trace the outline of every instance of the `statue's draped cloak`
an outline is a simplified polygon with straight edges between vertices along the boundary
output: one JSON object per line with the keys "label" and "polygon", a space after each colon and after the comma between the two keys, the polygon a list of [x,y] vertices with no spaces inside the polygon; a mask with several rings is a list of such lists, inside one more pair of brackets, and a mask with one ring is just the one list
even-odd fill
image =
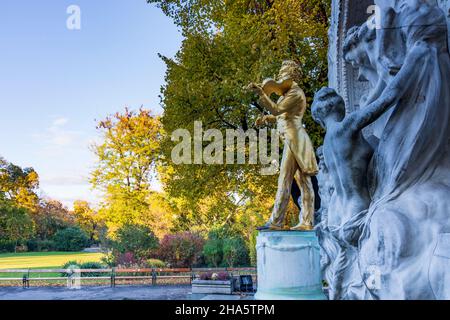
{"label": "statue's draped cloak", "polygon": [[414,44],[427,47],[428,53],[424,62],[416,67],[411,75],[415,80],[393,110],[374,155],[370,169],[374,179],[370,184],[373,198],[359,243],[359,266],[361,275],[367,285],[373,278],[371,271],[376,270],[380,278],[380,286],[370,290],[373,297],[384,299],[441,299],[450,294],[450,286],[439,280],[432,281],[446,275],[450,269],[450,259],[443,259],[438,264],[435,251],[445,251],[446,242],[438,239],[450,239],[450,196],[450,162],[449,141],[450,103],[450,57],[447,50],[447,30],[445,18],[441,10],[437,6],[433,6],[419,13],[409,8],[398,14],[398,23],[402,23],[403,28],[393,28],[391,32],[401,32],[407,46],[406,56]]}
{"label": "statue's draped cloak", "polygon": [[407,46],[410,50],[415,43],[420,42],[429,48],[426,60],[422,65],[418,65],[411,77],[417,79],[395,107],[386,125],[379,144],[373,158],[372,171],[375,180],[371,183],[373,187],[373,200],[377,201],[386,197],[390,198],[416,183],[427,180],[439,164],[443,154],[448,145],[449,130],[448,129],[450,109],[450,59],[447,49],[447,32],[446,19],[439,8],[435,8],[426,15],[417,16],[407,11],[399,15],[399,23],[410,27],[394,28],[390,32],[401,32],[407,40]]}

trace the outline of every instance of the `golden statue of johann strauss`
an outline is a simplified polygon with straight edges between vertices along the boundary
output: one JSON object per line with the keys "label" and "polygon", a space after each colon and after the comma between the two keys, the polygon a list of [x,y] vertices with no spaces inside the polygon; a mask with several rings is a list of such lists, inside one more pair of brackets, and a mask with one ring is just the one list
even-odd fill
{"label": "golden statue of johann strauss", "polygon": [[[284,143],[284,148],[278,183],[278,188],[275,203],[271,217],[268,223],[260,229],[283,230],[284,222],[291,193],[292,184],[295,179],[301,191],[302,196],[300,218],[299,224],[290,230],[312,230],[314,223],[314,191],[310,177],[318,174],[318,168],[312,143],[302,123],[303,116],[307,106],[305,94],[298,84],[302,74],[299,65],[293,61],[284,61],[280,70],[277,81],[266,79],[262,85],[251,83],[246,88],[260,96],[258,103],[272,114],[258,119],[256,123],[258,125],[276,121],[279,133]],[[280,97],[277,103],[273,102],[270,97],[273,92]]]}

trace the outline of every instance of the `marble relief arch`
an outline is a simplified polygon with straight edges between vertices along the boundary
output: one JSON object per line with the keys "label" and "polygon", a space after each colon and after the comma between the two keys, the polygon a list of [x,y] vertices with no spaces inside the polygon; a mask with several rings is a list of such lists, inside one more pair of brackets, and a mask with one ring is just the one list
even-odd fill
{"label": "marble relief arch", "polygon": [[[323,203],[318,231],[321,245],[321,264],[325,279],[330,285],[330,299],[450,299],[450,160],[449,144],[450,100],[450,0],[333,0],[329,56],[329,87],[319,91],[312,106],[313,116],[327,131],[324,144],[320,151],[320,172],[318,176]],[[375,12],[380,14],[369,19]]]}

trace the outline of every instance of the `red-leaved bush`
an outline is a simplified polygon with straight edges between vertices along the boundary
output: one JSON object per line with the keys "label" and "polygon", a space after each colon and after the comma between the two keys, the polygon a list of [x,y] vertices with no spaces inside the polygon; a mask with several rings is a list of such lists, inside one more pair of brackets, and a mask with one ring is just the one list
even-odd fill
{"label": "red-leaved bush", "polygon": [[161,240],[157,256],[161,260],[167,263],[170,267],[175,268],[191,267],[197,264],[202,252],[204,241],[200,235],[190,232],[176,233],[178,234],[167,235]]}
{"label": "red-leaved bush", "polygon": [[116,257],[116,265],[119,267],[133,267],[139,264],[139,261],[135,258],[134,254],[130,252],[125,252],[127,253],[119,254]]}

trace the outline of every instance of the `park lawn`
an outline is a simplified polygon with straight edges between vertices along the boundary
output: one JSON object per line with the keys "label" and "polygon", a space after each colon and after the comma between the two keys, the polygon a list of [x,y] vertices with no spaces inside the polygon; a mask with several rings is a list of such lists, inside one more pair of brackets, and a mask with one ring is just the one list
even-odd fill
{"label": "park lawn", "polygon": [[62,267],[67,261],[88,262],[101,262],[101,258],[105,255],[101,253],[67,252],[35,252],[31,253],[15,253],[0,254],[0,270],[3,269],[57,269]]}

